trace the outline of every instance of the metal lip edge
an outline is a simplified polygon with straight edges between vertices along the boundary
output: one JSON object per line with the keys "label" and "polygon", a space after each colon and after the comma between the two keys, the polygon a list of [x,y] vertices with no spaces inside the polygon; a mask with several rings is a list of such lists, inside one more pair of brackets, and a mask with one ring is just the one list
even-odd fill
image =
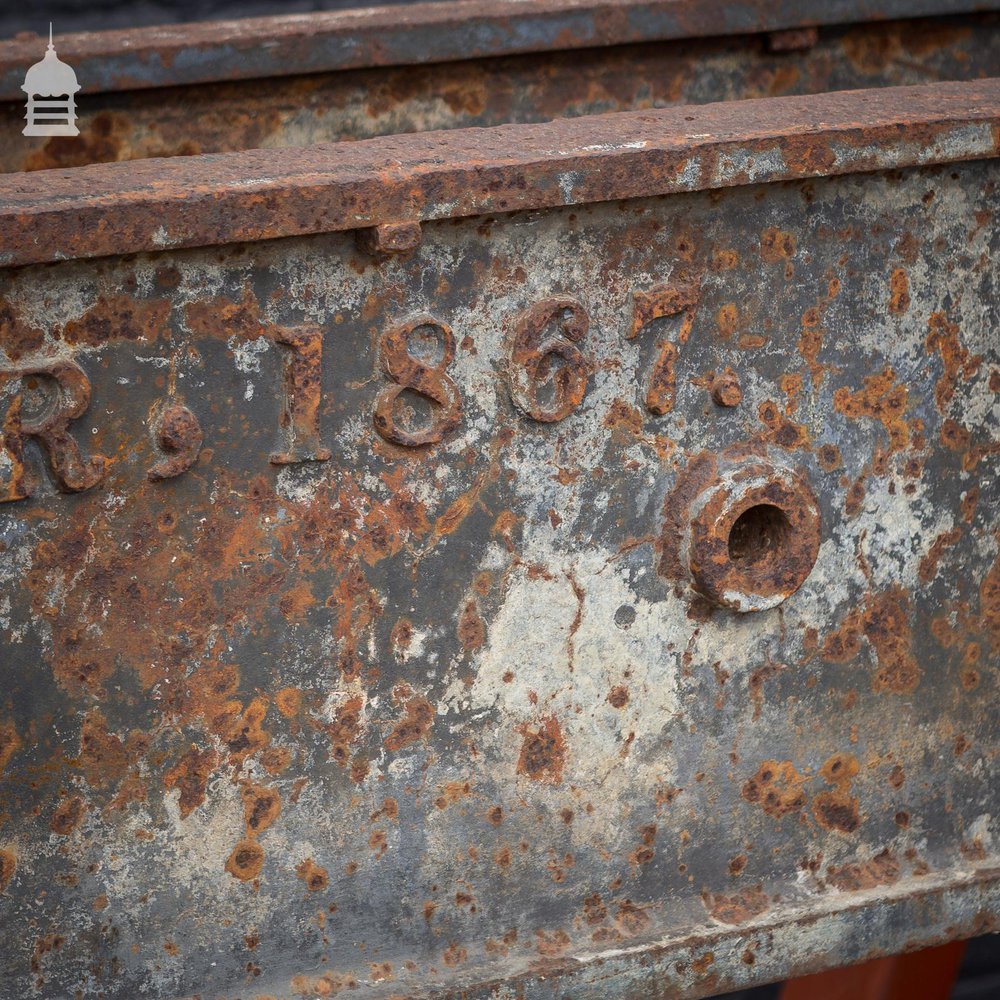
{"label": "metal lip edge", "polygon": [[[487,966],[472,967],[424,985],[400,981],[364,984],[367,1000],[548,1000],[604,1000],[611,995],[633,1000],[691,1000],[755,986],[1000,930],[1000,857],[992,856],[977,864],[953,868],[919,877],[910,875],[896,883],[806,899],[796,897],[742,923],[730,925],[712,922],[604,950],[575,949],[563,957],[527,964],[520,962],[503,976]],[[289,988],[292,971],[284,979],[274,976],[254,987],[277,1000],[294,1000],[302,994]],[[243,994],[211,991],[204,1000],[237,1000]],[[747,949],[755,952],[752,964],[743,961]]]}
{"label": "metal lip edge", "polygon": [[130,161],[0,176],[0,267],[251,241],[371,227],[383,223],[436,220],[613,201],[729,187],[990,158],[1000,155],[1000,77],[986,80],[751,100],[554,120],[548,123],[391,135],[356,142]]}
{"label": "metal lip edge", "polygon": [[[545,51],[780,30],[800,27],[994,11],[1000,9],[997,0],[784,0],[767,5],[755,0],[735,0],[722,4],[705,4],[703,0],[459,0],[330,12],[189,23],[56,36],[60,58],[72,65],[89,93],[206,83],[382,66],[411,65]],[[23,100],[21,85],[26,69],[44,53],[42,36],[0,40],[0,100]]]}

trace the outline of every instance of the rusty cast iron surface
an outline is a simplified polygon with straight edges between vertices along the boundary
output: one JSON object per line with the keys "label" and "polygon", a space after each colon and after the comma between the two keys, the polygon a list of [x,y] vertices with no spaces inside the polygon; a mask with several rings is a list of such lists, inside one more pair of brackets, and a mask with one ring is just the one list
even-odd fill
{"label": "rusty cast iron surface", "polygon": [[24,138],[24,95],[0,105],[0,171],[33,170],[158,156],[187,155],[261,147],[294,146],[435,129],[546,121],[553,118],[685,104],[986,77],[1000,68],[1000,14],[983,14],[823,28],[804,48],[775,47],[773,36],[735,36],[595,48],[404,67],[385,67],[106,94],[86,92],[77,104],[81,137]]}
{"label": "rusty cast iron surface", "polygon": [[355,143],[107,164],[0,177],[0,264],[9,265],[367,227],[387,222],[416,221],[550,207],[848,172],[995,156],[1000,144],[1000,79],[728,103],[561,120],[543,124],[380,137]]}
{"label": "rusty cast iron surface", "polygon": [[[336,147],[94,167],[4,179],[0,239],[9,262],[154,250],[95,260],[58,260],[0,271],[0,920],[0,980],[14,997],[286,998],[328,996],[689,997],[998,927],[1000,871],[997,706],[1000,665],[1000,323],[996,81],[601,118],[480,133],[438,133]],[[183,249],[169,244],[239,239],[260,241]]]}
{"label": "rusty cast iron surface", "polygon": [[[366,8],[350,11],[316,13],[78,34],[57,39],[60,55],[72,64],[93,92],[268,77],[375,66],[423,64],[518,53],[581,48],[633,42],[779,30],[806,26],[996,10],[996,0],[736,0],[711,5],[698,0],[462,0],[455,2]],[[41,37],[20,37],[0,43],[0,99],[19,99],[25,68],[37,59]]]}

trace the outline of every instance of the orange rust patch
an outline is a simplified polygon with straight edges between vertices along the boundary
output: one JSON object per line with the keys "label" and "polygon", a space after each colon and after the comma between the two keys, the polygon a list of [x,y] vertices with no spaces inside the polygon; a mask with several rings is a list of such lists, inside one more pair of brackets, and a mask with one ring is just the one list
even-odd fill
{"label": "orange rust patch", "polygon": [[794,235],[774,227],[770,227],[762,232],[760,242],[760,255],[763,260],[770,263],[775,263],[792,258],[796,251],[796,240]]}
{"label": "orange rust patch", "polygon": [[749,693],[754,706],[752,718],[756,720],[760,718],[764,702],[764,684],[770,678],[783,670],[787,669],[785,665],[781,663],[770,662],[753,671],[748,682]]}
{"label": "orange rust patch", "polygon": [[964,841],[960,843],[959,848],[961,855],[968,860],[973,861],[982,861],[986,860],[987,854],[981,838],[977,836],[970,841]]}
{"label": "orange rust patch", "polygon": [[834,444],[824,444],[818,449],[817,456],[820,465],[823,470],[827,472],[832,472],[841,467],[842,461],[841,454],[838,447]]}
{"label": "orange rust patch", "polygon": [[253,840],[243,839],[236,845],[226,863],[225,870],[241,881],[250,881],[258,877],[262,869],[264,858],[264,852],[260,845]]}
{"label": "orange rust patch", "polygon": [[819,773],[828,783],[840,786],[845,785],[849,786],[860,770],[857,758],[850,754],[834,754],[824,764]]}
{"label": "orange rust patch", "polygon": [[935,390],[935,399],[938,409],[942,412],[952,400],[959,380],[968,380],[978,369],[983,359],[980,355],[970,356],[967,350],[960,343],[958,325],[949,321],[943,312],[935,312],[929,317],[928,324],[929,331],[925,343],[928,353],[938,352],[942,360],[943,372],[937,382]]}
{"label": "orange rust patch", "polygon": [[845,34],[841,43],[844,53],[856,71],[868,75],[882,72],[898,58],[902,55],[902,44],[898,35],[881,32],[876,33],[865,27],[852,29]]}
{"label": "orange rust patch", "polygon": [[17,865],[17,860],[15,854],[11,851],[7,849],[0,849],[0,892],[5,891],[15,873]]}
{"label": "orange rust patch", "polygon": [[376,829],[371,834],[368,842],[370,848],[377,857],[384,855],[388,849],[388,842],[387,835],[384,830]]}
{"label": "orange rust patch", "polygon": [[890,279],[890,295],[889,308],[891,313],[901,315],[908,311],[910,303],[909,280],[904,268],[895,268],[892,273]]}
{"label": "orange rust patch", "polygon": [[364,703],[361,696],[356,696],[349,699],[336,709],[333,723],[329,724],[325,727],[331,743],[331,757],[344,767],[349,761],[351,744],[357,741],[361,732],[361,711]]}
{"label": "orange rust patch", "polygon": [[79,761],[85,778],[92,787],[105,786],[125,775],[128,765],[128,755],[124,744],[118,736],[108,732],[106,719],[99,710],[94,709],[85,716],[81,729]]}
{"label": "orange rust patch", "polygon": [[816,818],[816,823],[828,830],[838,830],[842,833],[853,833],[861,824],[861,818],[858,812],[858,800],[852,796],[837,792],[820,792],[813,800],[813,814]]}
{"label": "orange rust patch", "polygon": [[67,836],[73,832],[81,821],[86,808],[83,799],[79,796],[73,796],[60,802],[53,814],[49,826],[51,831],[57,834]]}
{"label": "orange rust patch", "polygon": [[543,720],[537,730],[525,725],[518,727],[524,738],[516,770],[518,774],[523,774],[534,780],[558,786],[561,781],[566,752],[565,741],[557,719],[551,716]]}
{"label": "orange rust patch", "polygon": [[738,327],[738,311],[737,306],[733,303],[728,303],[720,308],[717,314],[717,323],[720,336],[724,339],[730,339],[736,331]]}
{"label": "orange rust patch", "polygon": [[308,580],[303,580],[284,592],[279,601],[279,608],[283,616],[289,621],[300,622],[305,620],[308,612],[317,602]]}
{"label": "orange rust patch", "polygon": [[229,748],[234,762],[247,758],[268,745],[271,738],[269,733],[262,728],[269,706],[268,698],[262,696],[253,699],[242,714],[236,717],[222,733],[222,738]]}
{"label": "orange rust patch", "polygon": [[459,618],[457,633],[460,642],[467,651],[475,651],[484,645],[486,637],[485,625],[479,611],[476,601],[470,599],[466,604]]}
{"label": "orange rust patch", "polygon": [[769,815],[779,819],[789,813],[801,811],[806,803],[806,796],[802,788],[809,778],[797,771],[790,761],[781,761],[767,760],[762,763],[754,776],[747,780],[742,787],[741,795],[746,801],[757,804]]}
{"label": "orange rust patch", "polygon": [[615,925],[622,934],[628,937],[636,936],[646,930],[651,921],[650,917],[644,908],[637,905],[629,899],[625,899],[618,906],[614,918]]}
{"label": "orange rust patch", "polygon": [[453,942],[444,951],[442,955],[442,959],[445,965],[452,968],[461,965],[467,960],[468,954],[465,948]]}
{"label": "orange rust patch", "polygon": [[213,749],[199,750],[192,746],[164,776],[164,785],[166,789],[180,788],[180,794],[178,802],[180,817],[184,819],[204,802],[208,780],[219,764],[219,754]]}
{"label": "orange rust patch", "polygon": [[393,968],[390,962],[382,962],[380,963],[370,963],[370,978],[372,982],[394,980]]}
{"label": "orange rust patch", "polygon": [[258,760],[268,773],[275,776],[283,772],[291,763],[293,756],[292,752],[286,747],[271,746],[260,753]]}
{"label": "orange rust patch", "polygon": [[702,893],[702,898],[705,908],[713,919],[729,925],[739,925],[767,911],[771,907],[769,898],[761,884],[731,895],[717,894],[706,892]]}
{"label": "orange rust patch", "polygon": [[909,617],[909,600],[904,590],[898,585],[880,594],[869,596],[864,613],[864,633],[874,649],[878,660],[878,667],[872,681],[873,691],[897,694],[910,693],[916,689],[920,681],[921,671],[912,652],[912,640]]}
{"label": "orange rust patch", "polygon": [[12,722],[0,723],[0,776],[3,775],[9,762],[22,747],[22,743]]}
{"label": "orange rust patch", "polygon": [[844,833],[853,833],[861,824],[858,799],[851,794],[851,785],[860,768],[857,760],[852,754],[835,754],[828,759],[820,770],[820,774],[826,782],[835,786],[834,790],[822,792],[814,797],[812,805],[813,814],[820,825],[827,829],[834,829]]}
{"label": "orange rust patch", "polygon": [[631,852],[629,856],[630,863],[634,866],[645,865],[652,861],[655,855],[656,824],[647,824],[640,829],[641,845]]}
{"label": "orange rust patch", "polygon": [[458,802],[470,795],[471,791],[471,783],[468,781],[450,781],[441,786],[440,792],[435,801],[436,808],[442,809]]}
{"label": "orange rust patch", "polygon": [[622,400],[614,400],[602,424],[607,428],[613,430],[618,429],[636,436],[642,435],[643,429],[643,416],[641,411]]}
{"label": "orange rust patch", "polygon": [[287,687],[278,691],[274,697],[275,706],[283,717],[291,719],[298,715],[301,710],[303,701],[303,693],[298,689],[291,687]]}
{"label": "orange rust patch", "polygon": [[128,296],[100,296],[94,305],[77,319],[69,321],[62,330],[62,337],[67,343],[97,346],[117,340],[142,341],[153,342],[162,333],[167,334],[166,323],[171,307],[168,299],[139,300]]}
{"label": "orange rust patch", "polygon": [[709,969],[714,963],[714,953],[710,951],[704,953],[692,962],[692,970],[700,977],[705,976]]}
{"label": "orange rust patch", "polygon": [[261,833],[270,826],[277,818],[281,809],[281,798],[276,789],[251,784],[244,787],[241,791],[241,795],[244,806],[244,821],[248,837]]}
{"label": "orange rust patch", "polygon": [[823,331],[815,314],[816,310],[807,310],[802,319],[802,323],[798,346],[799,352],[808,365],[813,384],[818,387],[823,378],[824,366],[818,359],[823,343]]}
{"label": "orange rust patch", "polygon": [[613,707],[617,709],[622,709],[628,704],[629,698],[629,692],[626,686],[616,686],[610,690],[606,700]]}
{"label": "orange rust patch", "polygon": [[191,333],[200,336],[227,340],[233,336],[243,340],[254,340],[273,330],[272,324],[261,316],[260,304],[249,283],[244,287],[239,303],[225,297],[189,303],[185,308],[185,322]]}
{"label": "orange rust patch", "polygon": [[805,426],[789,420],[780,410],[773,400],[765,400],[758,408],[758,415],[760,420],[768,429],[766,439],[787,450],[808,449],[810,445],[809,435]]}
{"label": "orange rust patch", "polygon": [[395,752],[426,738],[433,724],[434,714],[433,708],[427,700],[420,696],[414,696],[405,704],[403,717],[383,743],[389,751]]}
{"label": "orange rust patch", "polygon": [[303,881],[309,891],[318,891],[326,888],[329,883],[328,873],[326,869],[316,864],[312,858],[308,858],[296,867],[296,876]]}
{"label": "orange rust patch", "polygon": [[935,540],[926,554],[921,561],[919,567],[919,578],[924,583],[929,583],[937,575],[938,565],[946,549],[956,544],[961,539],[961,529],[955,528],[940,534]]}
{"label": "orange rust patch", "polygon": [[982,629],[989,637],[994,651],[1000,651],[1000,557],[998,557],[980,585],[980,620]]}
{"label": "orange rust patch", "polygon": [[317,997],[324,998],[332,997],[346,990],[354,990],[359,985],[353,976],[327,972],[319,977],[297,975],[292,978],[291,983],[293,990],[300,995],[308,997],[312,1000]]}
{"label": "orange rust patch", "polygon": [[370,818],[371,822],[375,822],[379,817],[384,817],[392,822],[398,822],[399,814],[399,809],[397,800],[388,796],[383,802],[381,808],[372,813]]}
{"label": "orange rust patch", "polygon": [[557,930],[550,933],[540,930],[535,930],[535,945],[538,954],[544,957],[553,958],[563,955],[570,947],[571,939],[563,930]]}
{"label": "orange rust patch", "polygon": [[390,640],[395,656],[399,659],[403,659],[412,642],[414,630],[412,622],[407,617],[402,617],[397,620],[390,634]]}
{"label": "orange rust patch", "polygon": [[864,417],[881,422],[889,437],[890,452],[897,452],[907,447],[910,441],[911,429],[904,416],[908,406],[908,393],[905,386],[895,382],[895,372],[888,366],[884,371],[864,378],[864,389],[852,393],[848,387],[837,388],[833,396],[834,406],[837,411],[854,420]]}
{"label": "orange rust patch", "polygon": [[827,869],[826,882],[841,891],[854,891],[874,888],[881,885],[891,885],[898,881],[900,876],[900,866],[894,855],[887,849],[866,862],[851,864],[840,867],[831,867]]}
{"label": "orange rust patch", "polygon": [[721,250],[714,250],[712,256],[712,268],[717,271],[726,270],[731,270],[737,266],[739,259],[738,253],[732,249],[723,249]]}
{"label": "orange rust patch", "polygon": [[24,322],[10,301],[0,296],[0,343],[11,360],[15,361],[27,354],[32,354],[44,345],[46,338],[45,333],[41,328],[33,327]]}

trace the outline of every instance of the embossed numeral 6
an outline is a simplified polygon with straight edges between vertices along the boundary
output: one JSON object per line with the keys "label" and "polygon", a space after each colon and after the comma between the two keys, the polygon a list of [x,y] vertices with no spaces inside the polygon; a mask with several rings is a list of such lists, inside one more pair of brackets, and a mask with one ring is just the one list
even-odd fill
{"label": "embossed numeral 6", "polygon": [[[378,396],[373,417],[375,429],[386,440],[402,446],[421,446],[440,442],[460,424],[462,412],[461,397],[455,383],[444,371],[455,357],[455,342],[450,326],[428,316],[419,316],[384,334],[381,343],[381,359],[383,370],[393,384],[385,387]],[[430,423],[419,429],[414,427],[412,420],[402,421],[398,412],[397,400],[407,390],[428,400],[434,405]],[[411,351],[419,334],[425,345],[431,337],[441,340],[441,353],[439,359],[433,363],[417,356]]]}
{"label": "embossed numeral 6", "polygon": [[[581,403],[589,381],[589,366],[582,352],[577,346],[587,333],[589,322],[587,314],[580,304],[570,298],[552,297],[538,302],[521,315],[516,323],[510,349],[510,392],[515,405],[527,415],[540,422],[554,422],[565,418]],[[539,398],[543,391],[551,397],[547,402]]]}

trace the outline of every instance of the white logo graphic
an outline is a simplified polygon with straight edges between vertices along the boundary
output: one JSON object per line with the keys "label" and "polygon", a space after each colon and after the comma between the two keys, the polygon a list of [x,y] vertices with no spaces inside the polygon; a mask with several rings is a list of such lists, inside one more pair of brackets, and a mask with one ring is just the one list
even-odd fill
{"label": "white logo graphic", "polygon": [[50,39],[44,58],[28,69],[22,89],[28,94],[26,115],[27,123],[22,133],[27,136],[76,136],[80,134],[75,122],[76,116],[74,94],[81,89],[73,69],[58,58],[52,42],[52,27],[50,22]]}

